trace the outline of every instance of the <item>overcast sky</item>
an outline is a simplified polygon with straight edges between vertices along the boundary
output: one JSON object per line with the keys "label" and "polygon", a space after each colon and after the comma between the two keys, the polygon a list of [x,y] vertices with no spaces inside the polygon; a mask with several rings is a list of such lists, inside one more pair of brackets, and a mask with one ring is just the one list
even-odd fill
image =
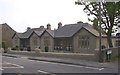
{"label": "overcast sky", "polygon": [[[57,28],[58,24],[58,22],[62,22],[63,25],[67,24],[71,24],[75,23],[79,21],[88,22],[88,18],[86,12],[85,14],[83,10],[84,6],[82,5],[75,5],[75,1],[78,1],[76,0],[0,0],[0,24],[5,23],[6,23],[11,26],[14,30],[18,32],[22,32],[26,31],[27,27],[36,28],[41,26],[42,25],[46,27],[47,24],[50,23],[52,29]],[[120,33],[120,28],[119,31]]]}
{"label": "overcast sky", "polygon": [[47,24],[50,23],[52,28],[52,29],[57,28],[57,26],[58,22],[62,22],[63,25],[66,24],[76,23],[78,21],[88,22],[87,16],[86,13],[85,14],[83,10],[84,6],[82,5],[83,6],[79,5],[75,5],[75,1],[77,0],[0,0],[0,23],[6,23],[12,27],[12,28],[18,32],[24,32],[28,26],[29,27],[33,28],[40,27],[42,25],[46,27]]}

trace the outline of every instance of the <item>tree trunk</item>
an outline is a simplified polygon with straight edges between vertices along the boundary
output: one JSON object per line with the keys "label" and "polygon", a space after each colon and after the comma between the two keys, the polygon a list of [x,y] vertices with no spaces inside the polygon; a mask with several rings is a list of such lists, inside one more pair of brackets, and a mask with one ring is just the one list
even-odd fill
{"label": "tree trunk", "polygon": [[113,47],[112,41],[112,37],[110,32],[108,32],[107,37],[107,41],[110,49],[110,47]]}
{"label": "tree trunk", "polygon": [[108,48],[113,47],[112,40],[112,30],[114,22],[114,14],[113,14],[109,16],[110,20],[110,26],[108,30],[107,39],[109,46],[110,47]]}

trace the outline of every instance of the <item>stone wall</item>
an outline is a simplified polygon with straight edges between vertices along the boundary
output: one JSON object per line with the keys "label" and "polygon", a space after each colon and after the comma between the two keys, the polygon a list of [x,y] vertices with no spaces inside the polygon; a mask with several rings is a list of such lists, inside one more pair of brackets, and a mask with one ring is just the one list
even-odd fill
{"label": "stone wall", "polygon": [[2,41],[5,43],[6,47],[12,47],[12,37],[15,33],[15,31],[5,23],[6,24],[1,24],[2,26]]}
{"label": "stone wall", "polygon": [[[101,55],[103,59],[104,62],[106,59],[106,50],[112,50],[111,58],[115,57],[119,55],[120,55],[119,51],[120,49],[120,47],[113,47],[115,48],[110,48],[102,49],[102,55]],[[99,49],[95,49],[95,54],[94,52],[95,56],[95,60],[98,61],[99,61]]]}
{"label": "stone wall", "polygon": [[31,50],[34,50],[36,47],[40,47],[40,40],[39,36],[38,36],[34,33],[33,33],[30,38],[30,46]]}
{"label": "stone wall", "polygon": [[12,40],[12,46],[14,49],[17,45],[20,49],[20,40],[18,36],[16,34]]}
{"label": "stone wall", "polygon": [[[48,48],[48,52],[52,52],[54,49],[54,41],[53,37],[49,36],[51,35],[46,32],[41,36],[41,48],[40,48],[44,53],[45,51],[45,44]],[[45,43],[45,39],[44,38],[46,37],[50,39],[48,39],[49,43],[49,44],[46,45]]]}
{"label": "stone wall", "polygon": [[45,57],[52,58],[50,57],[55,58],[63,58],[76,59],[84,60],[95,61],[95,57],[94,54],[87,54],[73,53],[62,53],[48,52],[43,52],[37,53],[33,51],[32,52],[22,51],[10,51],[7,53],[12,54],[20,55],[33,56],[41,57]]}
{"label": "stone wall", "polygon": [[[88,31],[84,29],[81,29],[73,38],[74,42],[73,43],[74,47],[72,48],[74,48],[74,52],[77,53],[94,53],[94,49],[96,48],[96,37]],[[89,47],[87,48],[80,48],[78,43],[79,39],[79,36],[88,36],[89,38]]]}

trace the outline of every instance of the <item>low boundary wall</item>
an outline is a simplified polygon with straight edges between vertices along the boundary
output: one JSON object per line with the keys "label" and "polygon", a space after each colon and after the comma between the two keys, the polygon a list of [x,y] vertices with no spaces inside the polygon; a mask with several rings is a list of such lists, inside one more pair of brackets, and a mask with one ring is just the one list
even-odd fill
{"label": "low boundary wall", "polygon": [[[10,51],[7,53],[12,54],[22,55],[31,56],[44,57],[58,58],[64,58],[77,59],[84,60],[97,61],[99,60],[99,51],[100,50],[96,49],[94,54],[89,54],[75,53],[65,53],[51,52],[43,52],[35,51],[37,52],[33,51]],[[112,49],[112,57],[120,55],[118,51],[120,50],[120,47],[115,47],[117,48],[110,48],[111,51]],[[103,59],[105,59],[105,51],[103,55],[104,56]],[[109,50],[107,49],[103,49],[103,51]]]}
{"label": "low boundary wall", "polygon": [[[120,51],[119,53],[120,47],[116,47],[114,48],[108,48],[102,49],[102,51],[103,55],[102,53],[103,61],[107,60],[106,59],[106,52],[107,50],[111,50],[112,51],[111,55],[111,59],[113,57],[120,56]],[[95,56],[96,61],[100,60],[99,59],[99,49],[95,49],[95,54],[94,52]]]}
{"label": "low boundary wall", "polygon": [[32,51],[33,52],[23,51],[10,51],[7,53],[12,54],[21,55],[32,56],[45,57],[59,58],[67,58],[74,59],[87,60],[94,61],[95,59],[94,54],[87,54],[73,53],[62,53],[48,52],[40,52],[40,53]]}

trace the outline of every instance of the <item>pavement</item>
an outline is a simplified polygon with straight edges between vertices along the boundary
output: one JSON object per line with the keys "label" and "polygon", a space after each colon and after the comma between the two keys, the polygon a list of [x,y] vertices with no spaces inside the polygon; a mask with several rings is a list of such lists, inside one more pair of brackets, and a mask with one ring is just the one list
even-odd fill
{"label": "pavement", "polygon": [[22,55],[8,54],[3,54],[4,56],[15,57],[13,58],[22,57],[26,57],[28,59],[32,60],[41,61],[52,62],[56,63],[69,64],[77,65],[86,66],[93,67],[97,67],[102,68],[100,67],[105,68],[113,68],[118,69],[118,62],[117,61],[115,62],[105,62],[101,63],[93,61],[90,61],[77,59],[63,58],[58,58],[44,57],[32,56]]}

